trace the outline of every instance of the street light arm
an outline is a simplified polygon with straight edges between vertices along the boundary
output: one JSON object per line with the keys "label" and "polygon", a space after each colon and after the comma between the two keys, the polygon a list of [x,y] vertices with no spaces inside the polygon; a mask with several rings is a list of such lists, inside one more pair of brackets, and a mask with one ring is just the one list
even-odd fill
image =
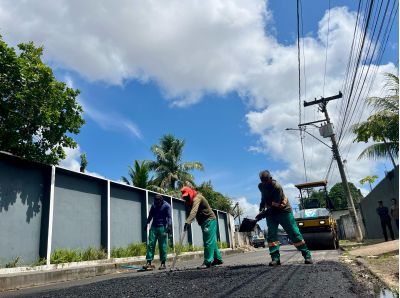
{"label": "street light arm", "polygon": [[329,148],[332,149],[332,147],[327,144],[310,133],[305,130],[301,129],[288,128],[284,129],[288,131],[291,130],[303,131],[320,142]]}

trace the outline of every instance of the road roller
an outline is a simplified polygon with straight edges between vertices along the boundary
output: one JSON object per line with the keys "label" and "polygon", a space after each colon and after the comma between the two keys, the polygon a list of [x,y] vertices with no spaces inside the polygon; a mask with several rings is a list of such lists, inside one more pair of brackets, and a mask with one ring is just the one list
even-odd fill
{"label": "road roller", "polygon": [[[328,196],[326,191],[327,181],[323,181],[311,182],[295,185],[300,190],[300,210],[294,213],[295,219],[307,245],[311,249],[336,249],[339,247],[339,243],[336,220],[333,218],[329,209],[333,209],[333,205]],[[309,198],[310,194],[314,188],[322,188],[324,195],[326,208],[322,207],[321,200]]]}

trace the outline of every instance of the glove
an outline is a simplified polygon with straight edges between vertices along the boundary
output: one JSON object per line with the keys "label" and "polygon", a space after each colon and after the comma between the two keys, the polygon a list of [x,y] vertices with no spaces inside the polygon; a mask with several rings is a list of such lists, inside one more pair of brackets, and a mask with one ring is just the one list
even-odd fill
{"label": "glove", "polygon": [[167,234],[172,234],[172,226],[171,225],[167,225],[166,228],[166,230],[165,230]]}
{"label": "glove", "polygon": [[143,229],[145,231],[147,231],[148,224],[146,223]]}
{"label": "glove", "polygon": [[190,224],[186,223],[185,222],[184,229],[185,233],[189,228]]}
{"label": "glove", "polygon": [[255,219],[258,221],[264,218],[266,218],[269,212],[269,209],[266,209],[262,211],[258,214],[257,214]]}

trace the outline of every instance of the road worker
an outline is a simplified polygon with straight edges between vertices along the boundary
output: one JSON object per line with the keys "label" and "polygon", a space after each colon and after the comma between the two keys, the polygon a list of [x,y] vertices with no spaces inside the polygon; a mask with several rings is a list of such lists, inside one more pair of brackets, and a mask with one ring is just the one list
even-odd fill
{"label": "road worker", "polygon": [[268,246],[272,261],[269,264],[269,266],[276,266],[280,265],[280,255],[279,250],[280,244],[277,236],[278,226],[281,225],[288,235],[293,244],[302,254],[305,260],[305,264],[311,264],[313,263],[310,252],[300,232],[292,212],[292,209],[286,196],[285,196],[282,188],[277,181],[273,179],[269,171],[265,170],[260,172],[259,176],[261,181],[258,186],[261,193],[261,201],[259,210],[260,212],[256,217],[257,220],[261,220],[262,218],[266,218],[268,230],[267,235]]}
{"label": "road worker", "polygon": [[168,242],[168,235],[172,233],[171,207],[163,198],[161,194],[157,194],[153,203],[150,209],[145,228],[146,231],[148,225],[152,220],[152,224],[150,229],[146,253],[146,259],[147,263],[142,268],[149,270],[154,269],[154,265],[152,265],[152,260],[153,262],[156,243],[158,241],[160,257],[161,264],[159,268],[161,270],[166,269],[166,265]]}
{"label": "road worker", "polygon": [[204,262],[200,268],[208,268],[212,266],[224,264],[217,245],[217,219],[207,200],[202,195],[191,188],[186,186],[181,189],[182,197],[185,201],[186,206],[191,209],[184,226],[184,230],[187,231],[195,218],[201,227],[203,235],[204,257]]}

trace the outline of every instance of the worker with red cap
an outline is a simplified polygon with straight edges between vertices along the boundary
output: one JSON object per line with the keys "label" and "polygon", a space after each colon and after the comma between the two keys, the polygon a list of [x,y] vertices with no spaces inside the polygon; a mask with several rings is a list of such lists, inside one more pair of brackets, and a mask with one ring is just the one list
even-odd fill
{"label": "worker with red cap", "polygon": [[224,264],[222,258],[217,246],[217,219],[208,202],[202,194],[189,187],[184,187],[181,189],[182,197],[185,201],[185,204],[190,208],[190,212],[187,218],[184,226],[184,230],[187,231],[190,225],[195,218],[201,227],[203,234],[204,257],[204,261],[201,268],[208,268],[212,266]]}

